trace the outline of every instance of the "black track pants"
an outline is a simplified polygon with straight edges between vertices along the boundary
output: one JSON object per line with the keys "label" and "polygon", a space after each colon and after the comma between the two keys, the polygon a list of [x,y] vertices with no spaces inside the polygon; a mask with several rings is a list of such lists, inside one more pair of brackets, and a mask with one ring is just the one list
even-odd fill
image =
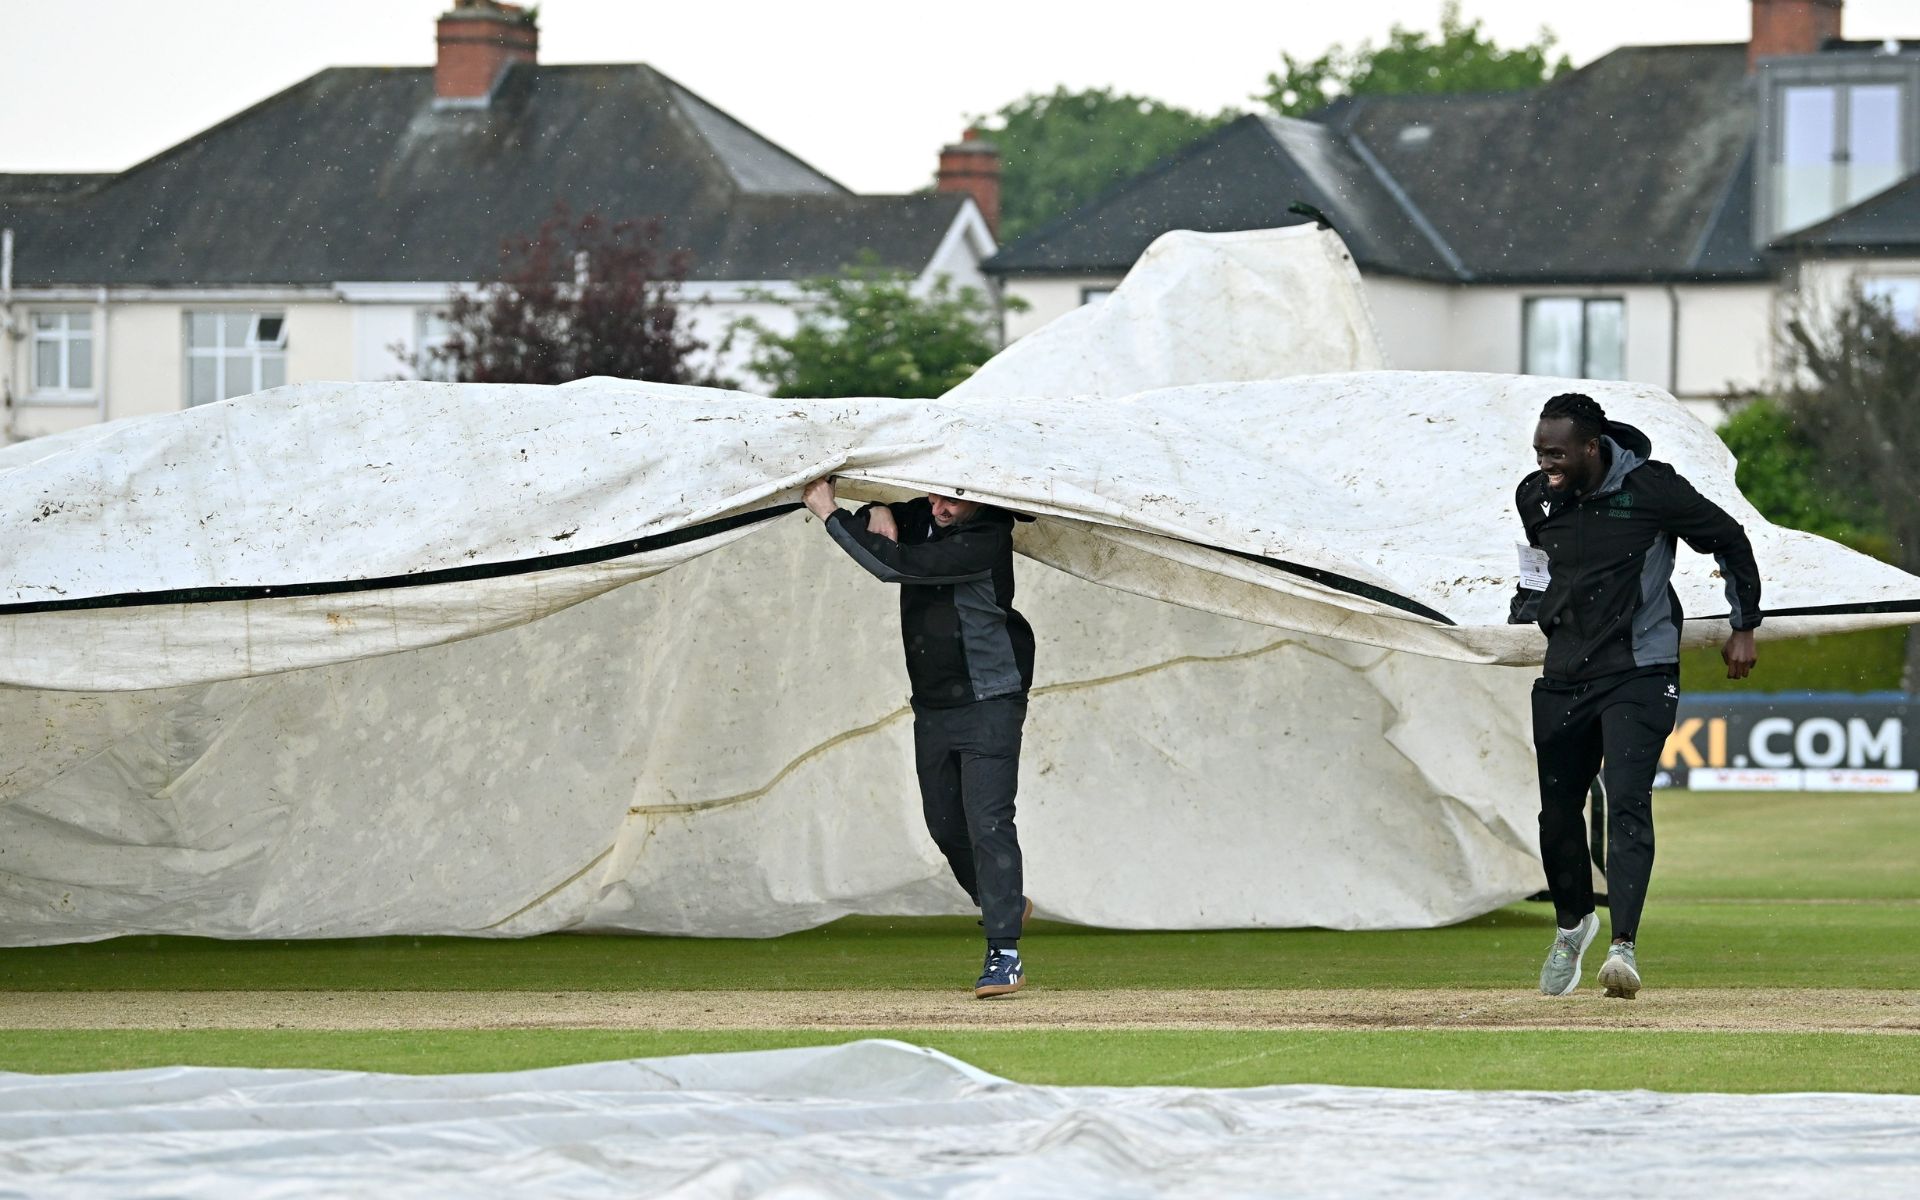
{"label": "black track pants", "polygon": [[953,708],[915,707],[914,732],[917,770],[928,833],[947,859],[955,879],[981,909],[987,938],[994,941],[1018,939],[1024,903],[1022,861],[1014,818],[1021,739],[1027,704],[1023,697],[972,702]]}
{"label": "black track pants", "polygon": [[1569,929],[1594,908],[1585,805],[1592,777],[1601,772],[1607,795],[1608,821],[1606,871],[1613,938],[1634,939],[1650,879],[1655,847],[1652,817],[1652,786],[1667,737],[1673,729],[1678,698],[1677,667],[1650,668],[1583,683],[1536,680],[1532,695],[1532,713],[1541,800],[1540,839],[1542,859],[1559,926]]}

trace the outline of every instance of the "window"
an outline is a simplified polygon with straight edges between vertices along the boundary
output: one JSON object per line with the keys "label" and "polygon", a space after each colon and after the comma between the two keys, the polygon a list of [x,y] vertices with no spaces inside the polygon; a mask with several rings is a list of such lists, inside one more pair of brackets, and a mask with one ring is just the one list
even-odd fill
{"label": "window", "polygon": [[1103,302],[1111,296],[1115,290],[1115,286],[1085,286],[1080,289],[1082,306]]}
{"label": "window", "polygon": [[1860,285],[1864,299],[1882,304],[1889,308],[1896,323],[1903,329],[1920,333],[1920,277],[1882,277],[1864,279]]}
{"label": "window", "polygon": [[187,313],[187,395],[189,405],[200,405],[285,384],[286,380],[287,323],[283,313],[259,312],[204,311]]}
{"label": "window", "polygon": [[1624,380],[1624,300],[1617,298],[1550,297],[1526,299],[1523,316],[1523,373],[1603,380]]}
{"label": "window", "polygon": [[31,324],[33,393],[46,396],[91,396],[93,389],[93,317],[89,311],[34,312]]}
{"label": "window", "polygon": [[452,334],[452,325],[445,310],[424,308],[417,310],[415,318],[415,351],[419,379],[449,382],[457,381],[457,366],[448,360],[435,358],[432,352],[446,344]]}
{"label": "window", "polygon": [[1904,148],[1907,139],[1902,85],[1877,82],[1848,85],[1799,85],[1780,88],[1778,141],[1775,162],[1773,232],[1802,229],[1889,187],[1906,175]]}

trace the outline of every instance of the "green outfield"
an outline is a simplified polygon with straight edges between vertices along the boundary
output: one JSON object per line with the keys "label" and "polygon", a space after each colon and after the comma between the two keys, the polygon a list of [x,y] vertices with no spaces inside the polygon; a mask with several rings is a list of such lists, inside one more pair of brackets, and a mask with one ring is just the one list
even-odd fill
{"label": "green outfield", "polygon": [[[951,992],[967,983],[980,943],[970,920],[854,918],[779,939],[735,940],[553,936],[520,940],[397,938],[319,942],[222,942],[204,939],[134,938],[72,946],[0,950],[0,1068],[65,1072],[178,1063],[435,1071],[499,1070],[596,1059],[838,1042],[857,1036],[892,1036],[938,1047],[994,1072],[1031,1082],[1237,1084],[1312,1082],[1434,1087],[1615,1088],[1746,1091],[1824,1090],[1920,1092],[1920,1036],[1905,1016],[1920,997],[1920,797],[1906,796],[1663,794],[1656,801],[1661,823],[1659,864],[1640,944],[1650,998],[1661,988],[1723,990],[1729,1013],[1783,988],[1903,990],[1891,1032],[1737,1032],[1648,1029],[1255,1029],[913,1028],[850,1032],[813,1029],[552,1029],[326,1030],[309,1014],[289,1014],[290,1029],[7,1029],[6,1010],[38,993],[147,990],[186,993],[267,991],[617,992],[644,1008],[649,990],[831,992],[843,1006],[864,990],[905,989]],[[1035,991],[991,1010],[1015,1016],[1046,1011],[1032,1000],[1047,992],[1208,989],[1473,989],[1493,999],[1527,992],[1551,933],[1548,907],[1521,903],[1447,929],[1367,933],[1321,931],[1121,932],[1037,921],[1025,945]],[[1594,994],[1562,1001],[1608,1012],[1629,1011]]]}

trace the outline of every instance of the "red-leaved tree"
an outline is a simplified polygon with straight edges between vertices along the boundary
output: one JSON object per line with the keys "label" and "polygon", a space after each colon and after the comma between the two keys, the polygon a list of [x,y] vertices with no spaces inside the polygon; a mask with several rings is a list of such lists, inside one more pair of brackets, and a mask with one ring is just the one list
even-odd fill
{"label": "red-leaved tree", "polygon": [[473,293],[457,292],[448,301],[446,337],[421,347],[412,364],[420,374],[469,382],[557,384],[596,375],[669,383],[713,384],[712,370],[693,361],[707,346],[690,332],[679,293],[692,262],[689,251],[663,248],[663,222],[657,218],[609,222],[593,211],[576,217],[562,202],[531,236],[507,240],[501,249],[501,278]]}

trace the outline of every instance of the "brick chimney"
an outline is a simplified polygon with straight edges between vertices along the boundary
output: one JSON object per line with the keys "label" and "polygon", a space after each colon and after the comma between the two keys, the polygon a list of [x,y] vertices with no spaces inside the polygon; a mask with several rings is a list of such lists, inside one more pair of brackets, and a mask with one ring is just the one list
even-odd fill
{"label": "brick chimney", "polygon": [[456,0],[455,7],[439,17],[437,24],[437,58],[434,77],[436,105],[451,107],[484,107],[506,68],[513,64],[537,62],[538,30],[530,13],[520,5],[489,0]]}
{"label": "brick chimney", "polygon": [[961,142],[943,147],[940,153],[936,189],[943,193],[961,193],[971,196],[982,214],[991,233],[997,238],[1000,215],[1000,189],[1001,165],[998,146],[980,138],[977,130],[968,128]]}
{"label": "brick chimney", "polygon": [[1761,58],[1777,56],[1813,54],[1829,39],[1841,37],[1843,0],[1751,0],[1751,34],[1748,50],[1748,67],[1750,72]]}

